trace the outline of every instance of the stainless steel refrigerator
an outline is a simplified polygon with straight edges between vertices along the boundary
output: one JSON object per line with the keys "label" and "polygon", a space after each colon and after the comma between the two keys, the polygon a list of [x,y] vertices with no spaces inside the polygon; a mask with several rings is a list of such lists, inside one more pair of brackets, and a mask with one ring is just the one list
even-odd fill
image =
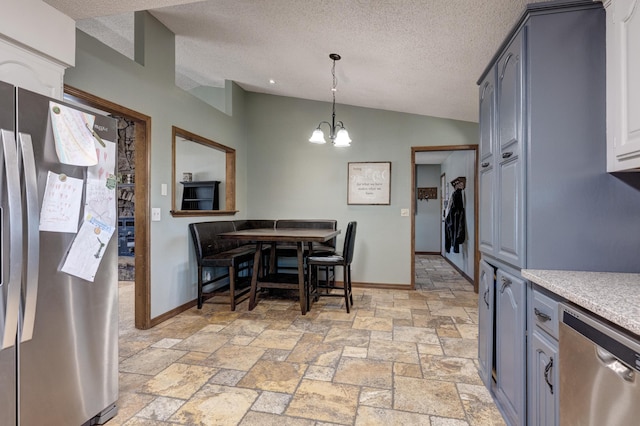
{"label": "stainless steel refrigerator", "polygon": [[[100,423],[112,417],[117,410],[115,403],[118,396],[118,321],[117,236],[110,238],[92,283],[61,271],[61,264],[75,237],[74,233],[39,231],[39,218],[48,172],[86,180],[87,167],[60,163],[56,153],[49,114],[49,98],[0,82],[0,126],[3,135],[0,156],[1,235],[0,332],[0,426],[64,425],[71,426]],[[115,119],[97,115],[93,129],[97,138],[115,142],[117,132]],[[21,142],[22,135],[31,135],[32,149]]]}

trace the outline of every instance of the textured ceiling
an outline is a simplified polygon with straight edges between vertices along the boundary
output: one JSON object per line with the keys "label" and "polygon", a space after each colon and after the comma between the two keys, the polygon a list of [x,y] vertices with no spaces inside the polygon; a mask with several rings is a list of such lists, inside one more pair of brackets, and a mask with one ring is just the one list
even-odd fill
{"label": "textured ceiling", "polygon": [[343,58],[335,65],[338,82],[337,103],[470,121],[478,120],[476,81],[501,43],[524,9],[526,0],[212,0],[196,2],[175,0],[44,0],[49,4],[77,20],[79,27],[132,58],[133,53],[133,11],[148,10],[176,35],[176,81],[179,86],[188,89],[198,86],[221,86],[225,80],[233,80],[246,90],[321,101],[331,101],[331,61],[328,53],[339,53]]}

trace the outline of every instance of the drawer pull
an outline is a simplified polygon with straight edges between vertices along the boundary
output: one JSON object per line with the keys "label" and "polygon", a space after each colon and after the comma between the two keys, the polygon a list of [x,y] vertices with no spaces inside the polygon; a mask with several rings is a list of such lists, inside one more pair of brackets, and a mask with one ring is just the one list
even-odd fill
{"label": "drawer pull", "polygon": [[505,152],[503,153],[502,154],[502,158],[505,159],[510,158],[513,154],[513,152]]}
{"label": "drawer pull", "polygon": [[491,164],[488,162],[483,162],[482,164],[481,162],[481,167],[484,168],[488,167]]}
{"label": "drawer pull", "polygon": [[552,318],[548,315],[542,312],[537,308],[534,308],[534,312],[537,317],[542,321],[544,322],[552,320],[550,319]]}
{"label": "drawer pull", "polygon": [[544,375],[545,381],[549,387],[551,395],[552,393],[553,395],[553,386],[549,378],[551,370],[553,366],[553,358],[550,358],[549,363],[545,366]]}

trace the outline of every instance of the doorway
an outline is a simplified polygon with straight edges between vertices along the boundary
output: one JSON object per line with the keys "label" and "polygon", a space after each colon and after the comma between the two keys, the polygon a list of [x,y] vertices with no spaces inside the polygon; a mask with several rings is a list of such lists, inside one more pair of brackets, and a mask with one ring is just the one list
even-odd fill
{"label": "doorway", "polygon": [[[437,235],[437,243],[425,251],[429,254],[440,253],[447,262],[473,283],[474,291],[478,292],[478,272],[479,262],[478,239],[478,201],[477,193],[478,189],[477,180],[477,145],[458,145],[454,146],[412,147],[411,160],[411,193],[412,205],[411,224],[411,288],[415,289],[415,272],[416,250],[417,245],[420,249],[421,244],[416,245],[417,231],[422,225],[422,216],[418,216],[428,206],[431,225],[427,225],[432,235]],[[445,251],[444,230],[444,220],[447,214],[447,204],[451,195],[455,189],[450,183],[460,178],[466,178],[467,184],[464,190],[466,201],[465,206],[467,230],[465,241],[461,246],[461,254],[450,255]],[[421,164],[429,164],[433,166],[430,172],[432,177],[424,181],[422,177],[418,176],[419,170],[416,166]],[[432,204],[428,205],[430,198],[424,194],[430,194]],[[457,258],[464,259],[465,263],[461,264]],[[420,221],[417,226],[416,217]],[[434,199],[440,198],[439,202]]]}
{"label": "doorway", "polygon": [[147,329],[151,328],[150,303],[150,269],[149,246],[149,222],[147,213],[150,207],[149,193],[150,137],[151,121],[150,117],[70,86],[64,85],[65,96],[80,104],[99,109],[113,116],[121,117],[134,124],[135,154],[134,162],[136,174],[133,184],[134,202],[134,209],[133,216],[135,227],[134,245],[135,253],[133,257],[134,271],[134,319],[135,327],[139,329]]}

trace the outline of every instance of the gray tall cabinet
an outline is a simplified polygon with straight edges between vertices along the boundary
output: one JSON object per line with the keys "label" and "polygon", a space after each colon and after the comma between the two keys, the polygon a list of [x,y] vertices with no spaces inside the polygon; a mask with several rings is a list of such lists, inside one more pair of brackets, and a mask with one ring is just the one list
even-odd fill
{"label": "gray tall cabinet", "polygon": [[605,16],[602,4],[590,1],[556,1],[529,5],[479,79],[480,146],[479,161],[479,245],[481,253],[479,292],[479,371],[486,385],[491,391],[507,422],[512,425],[552,424],[557,417],[557,392],[553,392],[557,363],[553,362],[557,343],[553,339],[533,340],[528,332],[527,309],[534,288],[519,275],[521,268],[599,271],[640,272],[640,263],[631,253],[640,253],[640,221],[634,218],[640,211],[640,196],[637,189],[606,172],[605,79]]}

